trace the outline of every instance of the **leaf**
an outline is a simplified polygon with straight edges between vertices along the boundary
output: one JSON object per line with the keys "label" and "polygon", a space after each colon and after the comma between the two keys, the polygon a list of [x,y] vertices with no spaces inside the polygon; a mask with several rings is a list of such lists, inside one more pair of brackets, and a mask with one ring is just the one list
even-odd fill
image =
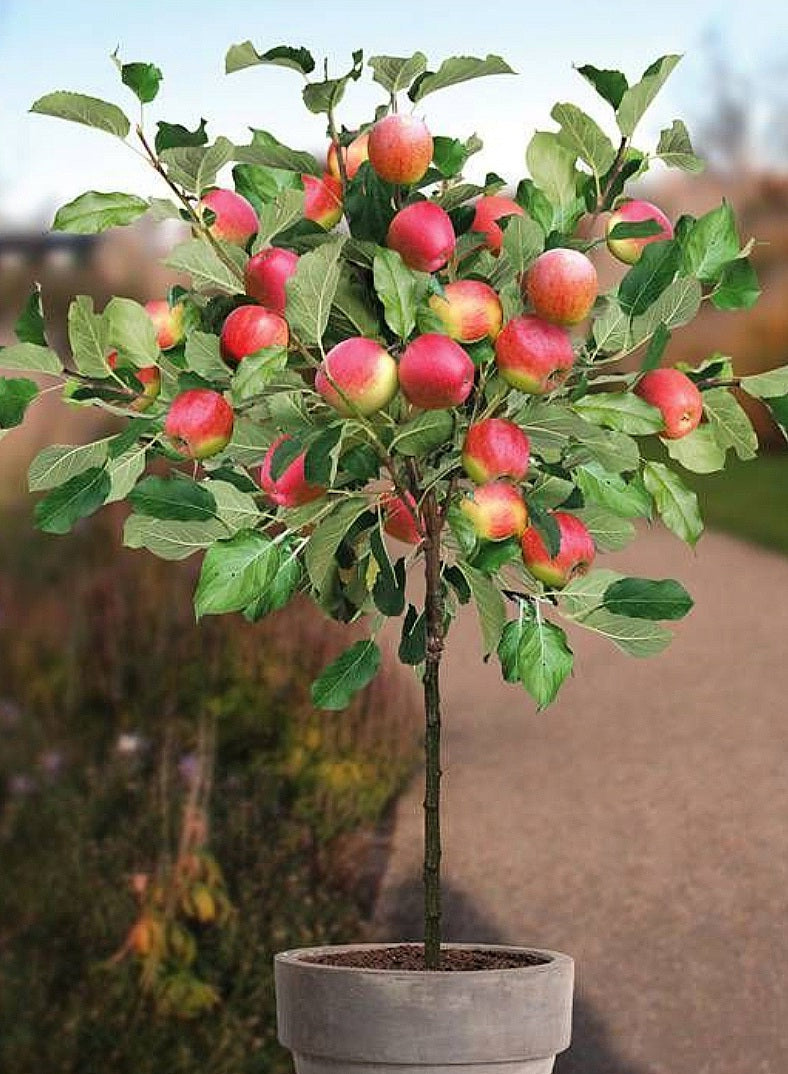
{"label": "leaf", "polygon": [[209,547],[227,534],[225,528],[217,519],[199,523],[193,522],[163,521],[145,516],[132,514],[125,522],[123,537],[123,544],[134,549],[144,548],[163,559],[172,561],[182,560]]}
{"label": "leaf", "polygon": [[[653,334],[661,324],[667,329],[679,327],[690,322],[697,315],[702,299],[702,289],[698,280],[691,277],[680,277],[667,285],[662,292],[643,314],[634,318],[631,328],[632,345],[639,344]],[[653,249],[654,245],[645,249]]]}
{"label": "leaf", "polygon": [[605,593],[611,584],[623,578],[620,573],[607,569],[593,569],[587,573],[572,578],[559,594],[559,605],[562,615],[574,621],[581,620],[602,606]]}
{"label": "leaf", "polygon": [[676,473],[663,464],[656,462],[647,462],[644,467],[643,476],[645,487],[652,496],[657,510],[666,526],[689,545],[695,545],[703,530],[703,524],[699,511],[697,495],[685,485]]}
{"label": "leaf", "polygon": [[517,668],[520,680],[537,703],[538,709],[542,710],[554,700],[561,686],[572,671],[573,655],[568,645],[565,633],[560,627],[542,619],[524,620],[518,647]]}
{"label": "leaf", "polygon": [[373,311],[368,291],[349,264],[342,264],[339,281],[333,302],[329,320],[329,331],[339,333],[339,339],[357,335],[373,338],[378,337],[380,330],[377,317]]}
{"label": "leaf", "polygon": [[225,73],[229,74],[248,67],[264,64],[286,67],[306,76],[314,70],[315,64],[313,56],[305,47],[278,46],[268,50],[264,53],[258,53],[251,41],[247,41],[231,46],[226,53],[225,62]]}
{"label": "leaf", "polygon": [[265,389],[275,380],[276,376],[284,371],[287,361],[287,349],[283,347],[269,347],[255,354],[249,355],[240,363],[232,378],[231,391],[233,402],[238,405],[264,393]]}
{"label": "leaf", "polygon": [[352,497],[342,501],[316,528],[312,534],[306,547],[305,560],[307,571],[314,586],[319,592],[323,587],[327,576],[335,561],[335,554],[343,538],[353,524],[368,507],[368,503],[366,497]]}
{"label": "leaf", "polygon": [[648,237],[662,233],[662,226],[656,219],[645,219],[631,222],[622,221],[616,224],[606,235],[607,240],[618,240],[622,239]]}
{"label": "leaf", "polygon": [[320,343],[327,326],[331,306],[338,286],[340,274],[339,257],[345,240],[340,238],[301,256],[295,272],[286,282],[287,301],[286,318],[293,333],[307,346]]}
{"label": "leaf", "polygon": [[264,594],[243,610],[244,618],[250,621],[256,621],[265,615],[284,607],[295,594],[302,579],[302,567],[294,551],[286,542],[281,545],[280,561],[277,571]]}
{"label": "leaf", "polygon": [[100,468],[106,460],[108,451],[108,440],[101,440],[84,445],[51,445],[42,449],[33,460],[28,471],[28,487],[31,492],[44,491],[62,485],[71,478],[91,468]]}
{"label": "leaf", "polygon": [[644,312],[665,290],[675,277],[681,263],[681,250],[677,242],[670,240],[650,244],[644,247],[639,260],[621,281],[618,291],[618,299],[622,309],[633,317]]}
{"label": "leaf", "polygon": [[228,139],[220,136],[213,145],[177,146],[161,151],[160,158],[166,166],[168,178],[186,189],[200,195],[215,183],[218,172],[235,157],[236,149]]}
{"label": "leaf", "polygon": [[625,481],[621,475],[605,471],[597,464],[589,464],[576,467],[575,480],[582,493],[586,504],[604,507],[625,518],[642,517],[649,517],[651,513],[651,501],[648,495],[639,484]]}
{"label": "leaf", "polygon": [[426,294],[427,286],[427,276],[422,273],[417,274],[405,265],[399,253],[393,250],[381,249],[375,256],[373,264],[373,275],[375,290],[383,305],[386,322],[393,333],[401,339],[407,339],[416,328],[416,308]]}
{"label": "leaf", "polygon": [[279,559],[277,545],[269,538],[257,531],[243,530],[227,540],[220,540],[210,546],[206,553],[194,598],[195,611],[198,619],[205,615],[241,611],[262,595],[270,584],[277,571]]}
{"label": "leaf", "polygon": [[600,608],[585,616],[576,620],[579,625],[604,637],[622,651],[634,657],[647,657],[661,652],[671,642],[672,634],[668,629],[655,622],[616,615],[604,608]]}
{"label": "leaf", "polygon": [[661,411],[630,392],[603,392],[582,397],[574,403],[574,409],[583,417],[593,423],[634,435],[645,435],[661,431],[664,423]]}
{"label": "leaf", "polygon": [[704,171],[704,162],[695,155],[686,126],[681,120],[675,119],[670,128],[662,129],[657,147],[657,157],[669,167],[677,168],[692,173],[698,173]]}
{"label": "leaf", "polygon": [[53,490],[35,506],[35,519],[37,527],[46,533],[61,534],[68,533],[77,521],[94,513],[105,501],[110,489],[110,479],[105,469],[98,467],[92,467],[77,474]]}
{"label": "leaf", "polygon": [[544,234],[539,224],[528,217],[513,215],[508,220],[503,230],[503,249],[517,275],[523,274],[544,249]]}
{"label": "leaf", "polygon": [[152,476],[145,479],[129,494],[128,499],[136,513],[160,519],[179,521],[202,521],[215,517],[217,510],[216,501],[208,488],[183,475],[176,474],[171,477]]}
{"label": "leaf", "polygon": [[463,56],[453,57],[444,61],[435,73],[425,72],[412,87],[409,93],[410,99],[415,102],[422,100],[425,96],[438,90],[476,78],[500,74],[515,74],[512,69],[500,56],[489,54],[485,59]]}
{"label": "leaf", "polygon": [[277,196],[275,200],[265,205],[259,214],[259,225],[257,235],[253,243],[252,252],[256,253],[268,246],[275,237],[286,230],[303,217],[304,209],[304,190],[288,189],[283,189]]}
{"label": "leaf", "polygon": [[381,653],[375,642],[369,638],[355,643],[326,668],[312,684],[311,695],[313,704],[318,708],[330,710],[341,710],[347,707],[356,693],[368,685],[375,676],[381,664]]}
{"label": "leaf", "polygon": [[568,149],[588,165],[598,180],[610,169],[616,158],[616,150],[609,138],[593,119],[572,103],[558,103],[552,109],[551,116],[560,126],[559,140]]}
{"label": "leaf", "polygon": [[496,650],[506,619],[504,600],[495,583],[479,570],[461,562],[458,566],[469,584],[477,609],[480,624],[485,656]]}
{"label": "leaf", "polygon": [[98,234],[112,227],[128,225],[149,210],[148,202],[141,198],[123,193],[105,193],[90,191],[61,207],[57,212],[51,230],[82,234]]}
{"label": "leaf", "polygon": [[718,444],[724,449],[732,447],[740,459],[749,460],[756,456],[758,445],[757,435],[747,414],[734,396],[726,388],[714,388],[703,392],[703,400],[704,412]]}
{"label": "leaf", "polygon": [[206,145],[209,139],[206,130],[206,119],[201,119],[197,128],[193,131],[189,131],[185,126],[178,124],[172,124],[162,121],[158,122],[154,145],[156,153],[160,154],[163,150],[179,146],[187,146]]}
{"label": "leaf", "polygon": [[646,372],[657,368],[660,364],[671,338],[671,332],[661,323],[657,325],[642,361],[640,368],[641,372]]}
{"label": "leaf", "polygon": [[515,620],[506,623],[502,632],[497,648],[497,654],[501,663],[502,676],[507,683],[519,683],[518,656],[519,645],[522,632],[522,623]]}
{"label": "leaf", "polygon": [[536,504],[543,508],[548,509],[557,507],[564,503],[573,492],[575,487],[572,481],[550,474],[535,475],[536,482],[527,495],[530,505]]}
{"label": "leaf", "polygon": [[[739,241],[734,214],[730,204],[723,200],[721,205],[695,221],[683,241],[682,246],[685,265],[688,273],[695,276],[704,283],[715,283],[721,279],[723,270],[728,263],[736,259],[739,253]],[[652,249],[663,244],[654,244]]]}
{"label": "leaf", "polygon": [[378,177],[369,163],[365,162],[360,167],[354,179],[350,181],[345,200],[345,208],[353,239],[371,242],[381,246],[385,245],[388,229],[395,213],[392,201],[392,186]]}
{"label": "leaf", "polygon": [[628,87],[627,79],[621,71],[613,70],[599,69],[591,65],[585,65],[577,68],[578,71],[613,108],[617,110],[622,98]]}
{"label": "leaf", "polygon": [[561,543],[561,533],[558,523],[553,515],[529,499],[528,503],[529,511],[529,522],[541,537],[548,555],[553,558],[559,554]]}
{"label": "leaf", "polygon": [[566,212],[576,199],[576,185],[575,154],[563,144],[555,133],[537,131],[533,136],[526,150],[526,161],[530,175],[536,184],[544,193],[562,212]]}
{"label": "leaf", "polygon": [[121,77],[123,84],[130,88],[143,105],[152,102],[158,94],[163,75],[161,70],[155,65],[150,63],[133,62],[121,65]]}
{"label": "leaf", "polygon": [[113,297],[107,305],[103,314],[107,327],[107,339],[109,344],[117,349],[120,357],[138,367],[142,368],[156,364],[160,357],[156,331],[151,319],[144,307],[130,299]]}
{"label": "leaf", "polygon": [[279,480],[287,469],[304,451],[303,446],[297,439],[287,438],[279,442],[271,455],[270,464],[270,477],[275,481]]}
{"label": "leaf", "polygon": [[419,613],[413,605],[409,605],[402,626],[400,643],[398,649],[398,657],[401,663],[412,666],[416,666],[425,660],[427,647],[427,629],[426,616],[424,612]]}
{"label": "leaf", "polygon": [[373,70],[373,80],[382,86],[392,95],[408,88],[415,79],[425,72],[427,65],[427,57],[422,53],[417,51],[410,57],[398,57],[382,55],[369,57],[368,64]]}
{"label": "leaf", "polygon": [[309,110],[315,114],[330,113],[339,104],[343,97],[345,89],[349,81],[355,81],[359,79],[363,70],[363,53],[360,49],[352,53],[353,61],[353,66],[347,74],[341,77],[307,84],[302,91],[302,96],[304,103]]}
{"label": "leaf", "polygon": [[635,528],[631,522],[599,506],[592,505],[573,512],[583,521],[591,536],[598,551],[603,552],[617,551],[625,547],[635,538]]}
{"label": "leaf", "polygon": [[19,370],[46,373],[56,375],[61,374],[63,367],[61,361],[55,352],[48,347],[26,342],[22,342],[0,348],[0,368],[8,370]]}
{"label": "leaf", "polygon": [[[211,333],[194,330],[188,336],[185,343],[185,359],[187,368],[191,371],[210,381],[225,382],[230,380],[230,370],[221,357],[219,337]],[[243,368],[246,358],[239,368]]]}
{"label": "leaf", "polygon": [[199,289],[206,287],[215,288],[227,294],[240,294],[244,292],[243,269],[248,256],[238,247],[223,246],[224,253],[238,266],[234,272],[203,239],[195,238],[182,243],[175,247],[164,261],[165,265],[178,271],[190,274],[195,287]]}
{"label": "leaf", "polygon": [[108,377],[110,372],[107,357],[109,349],[107,317],[95,313],[92,298],[88,296],[78,296],[70,305],[68,313],[68,335],[75,366],[79,372],[86,376],[102,379]]}
{"label": "leaf", "polygon": [[604,592],[604,605],[607,610],[615,614],[635,618],[653,620],[677,620],[686,616],[693,606],[694,602],[683,586],[677,581],[670,579],[662,580],[628,577],[612,583]]}
{"label": "leaf", "polygon": [[[786,365],[764,373],[747,376],[741,379],[740,386],[749,394],[760,399],[766,399],[788,395],[788,365]],[[0,366],[4,364],[5,351],[0,356]]]}
{"label": "leaf", "polygon": [[619,128],[623,136],[630,137],[644,114],[681,58],[681,55],[667,55],[660,58],[648,67],[639,82],[625,91],[616,110]]}
{"label": "leaf", "polygon": [[14,326],[14,333],[19,343],[26,343],[46,347],[45,327],[42,309],[40,285],[36,283],[33,288]]}
{"label": "leaf", "polygon": [[443,410],[432,410],[423,412],[402,426],[390,446],[390,450],[401,455],[421,457],[438,448],[451,446],[454,423],[452,411]]}
{"label": "leaf", "polygon": [[105,502],[110,503],[126,499],[145,469],[147,449],[146,445],[135,444],[130,450],[110,459],[106,467],[110,478],[110,491]]}
{"label": "leaf", "polygon": [[23,419],[28,407],[38,394],[39,390],[35,382],[26,378],[12,378],[0,377],[0,429],[8,429],[19,425]]}
{"label": "leaf", "polygon": [[260,523],[261,513],[253,496],[247,491],[243,491],[226,480],[217,480],[213,478],[204,485],[215,501],[215,514],[231,531],[236,532],[243,529],[254,529]]}
{"label": "leaf", "polygon": [[130,132],[130,122],[122,110],[115,105],[93,97],[67,91],[57,91],[39,98],[30,108],[31,112],[63,119],[92,127],[125,139]]}
{"label": "leaf", "polygon": [[761,289],[756,272],[748,258],[738,258],[724,266],[719,283],[711,294],[711,302],[717,309],[728,310],[750,309],[754,306],[761,294]]}
{"label": "leaf", "polygon": [[405,607],[405,562],[403,558],[398,559],[396,564],[392,564],[379,528],[375,527],[370,536],[370,548],[379,570],[372,589],[374,602],[379,611],[388,616],[399,616]]}
{"label": "leaf", "polygon": [[718,442],[713,426],[704,424],[699,426],[690,433],[678,439],[662,439],[671,458],[680,463],[684,468],[696,473],[706,474],[718,471],[724,468],[726,451]]}
{"label": "leaf", "polygon": [[601,354],[611,354],[627,349],[631,336],[630,316],[623,310],[613,297],[608,299],[604,312],[594,320],[592,332],[597,349]]}
{"label": "leaf", "polygon": [[312,154],[290,148],[266,131],[252,128],[252,141],[250,145],[236,147],[234,159],[242,163],[307,174],[318,175],[322,174],[322,169]]}

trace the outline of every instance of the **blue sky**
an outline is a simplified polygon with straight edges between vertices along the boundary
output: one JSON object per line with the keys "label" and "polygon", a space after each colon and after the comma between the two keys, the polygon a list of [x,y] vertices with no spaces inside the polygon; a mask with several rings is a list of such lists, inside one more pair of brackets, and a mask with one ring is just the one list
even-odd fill
{"label": "blue sky", "polygon": [[[107,56],[119,44],[123,60],[152,60],[164,70],[165,80],[158,100],[146,110],[152,131],[158,117],[194,126],[202,115],[209,119],[209,131],[243,141],[249,125],[268,129],[288,143],[316,150],[324,140],[324,121],[305,112],[300,101],[298,75],[283,69],[258,68],[225,77],[223,56],[229,44],[250,38],[260,50],[282,43],[308,46],[340,72],[352,49],[407,55],[419,47],[435,62],[451,54],[501,53],[520,74],[517,78],[495,78],[448,90],[424,100],[423,113],[433,131],[465,136],[483,131],[486,146],[477,167],[517,178],[523,173],[523,150],[534,127],[550,128],[549,109],[554,100],[572,99],[607,123],[605,106],[597,107],[592,92],[572,69],[572,63],[619,67],[633,78],[655,57],[666,52],[685,52],[685,58],[655,107],[646,137],[678,114],[690,116],[702,108],[703,37],[713,26],[721,29],[735,67],[748,72],[769,59],[788,34],[786,6],[769,0],[756,0],[746,6],[707,0],[662,0],[657,4],[563,0],[555,4],[505,0],[490,3],[436,0],[396,0],[388,9],[368,0],[167,0],[108,3],[95,0],[0,0],[0,145],[0,219],[15,222],[50,220],[54,207],[86,189],[158,192],[154,176],[114,139],[88,129],[27,113],[31,101],[53,89],[71,89],[114,100],[135,117],[135,104]],[[358,84],[349,91],[340,116],[350,126],[368,116],[377,98],[375,89]]]}

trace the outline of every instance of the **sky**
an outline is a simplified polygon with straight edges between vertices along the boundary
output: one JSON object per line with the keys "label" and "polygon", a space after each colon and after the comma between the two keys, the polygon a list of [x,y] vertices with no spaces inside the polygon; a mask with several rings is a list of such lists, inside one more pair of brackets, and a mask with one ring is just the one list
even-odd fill
{"label": "sky", "polygon": [[[658,3],[564,0],[560,2],[401,0],[385,5],[366,0],[118,0],[112,6],[103,0],[0,0],[0,220],[11,226],[49,223],[56,207],[88,189],[164,195],[154,174],[132,153],[109,135],[27,111],[36,97],[56,89],[76,90],[116,102],[136,121],[137,102],[120,82],[109,55],[118,45],[122,60],[154,62],[165,72],[159,98],[146,108],[146,127],[154,132],[157,118],[194,128],[202,115],[209,120],[209,131],[243,143],[249,126],[266,129],[291,145],[316,151],[325,141],[325,119],[308,114],[300,101],[300,75],[285,69],[261,66],[225,77],[222,64],[227,46],[250,38],[260,52],[277,44],[303,45],[328,58],[332,75],[347,69],[351,50],[363,46],[366,55],[426,52],[434,68],[447,55],[499,53],[519,74],[468,83],[427,97],[419,110],[433,132],[465,137],[479,130],[486,147],[473,162],[478,173],[494,170],[515,181],[524,174],[524,151],[533,129],[555,129],[548,113],[555,100],[573,100],[610,128],[611,114],[572,67],[585,63],[623,69],[632,82],[656,56],[675,51],[685,56],[653,110],[644,132],[646,143],[676,116],[703,114],[705,40],[712,29],[720,33],[733,67],[746,73],[763,65],[788,38],[788,6],[775,0],[754,0],[746,5],[707,0],[662,0]],[[340,120],[351,128],[370,116],[380,89],[367,82],[352,85],[340,109]]]}

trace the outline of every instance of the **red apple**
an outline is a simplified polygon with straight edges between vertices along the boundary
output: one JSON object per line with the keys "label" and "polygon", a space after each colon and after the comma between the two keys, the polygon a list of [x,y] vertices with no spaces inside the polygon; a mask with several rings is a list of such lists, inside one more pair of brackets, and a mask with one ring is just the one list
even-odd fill
{"label": "red apple", "polygon": [[468,279],[445,284],[443,296],[433,294],[428,303],[444,324],[450,337],[461,342],[470,343],[489,337],[493,339],[500,333],[503,317],[502,307],[497,294],[492,287],[485,283]]}
{"label": "red apple", "polygon": [[300,454],[275,478],[270,474],[274,453],[281,443],[293,439],[284,433],[274,441],[266,453],[260,468],[260,484],[270,500],[278,506],[291,507],[301,506],[323,496],[326,490],[321,486],[308,483],[304,471],[306,452]]}
{"label": "red apple", "polygon": [[378,343],[366,337],[352,337],[339,343],[329,351],[315,379],[315,388],[329,405],[347,417],[357,411],[365,415],[379,411],[389,403],[396,393],[398,385],[397,361]]}
{"label": "red apple", "polygon": [[248,260],[245,270],[245,290],[248,295],[279,315],[284,316],[286,307],[286,282],[295,272],[299,259],[297,254],[287,249],[272,247],[256,254]]}
{"label": "red apple", "polygon": [[424,176],[432,159],[433,149],[433,139],[424,122],[415,116],[392,114],[378,121],[370,133],[368,143],[368,156],[373,169],[382,179],[395,184],[413,184]]}
{"label": "red apple", "polygon": [[[629,265],[636,263],[641,257],[643,248],[650,243],[673,238],[673,227],[666,215],[656,206],[646,201],[632,200],[624,203],[610,216],[606,227],[607,245],[611,254],[619,260]],[[612,230],[618,223],[635,223],[653,220],[662,229],[656,234],[639,238],[613,239],[609,237]]]}
{"label": "red apple", "polygon": [[201,200],[201,205],[215,213],[215,219],[208,229],[215,239],[236,245],[245,246],[251,237],[258,231],[259,221],[253,206],[241,195],[232,190],[222,189],[215,189],[204,195]]}
{"label": "red apple", "polygon": [[668,439],[680,439],[693,431],[700,423],[703,413],[703,402],[701,392],[688,376],[675,368],[659,368],[646,373],[634,388],[635,394],[660,410],[664,421],[664,429],[662,436]]}
{"label": "red apple", "polygon": [[444,267],[453,255],[457,243],[450,217],[441,207],[430,201],[419,201],[405,207],[396,214],[389,227],[386,242],[389,247],[399,252],[406,265],[413,269],[426,272],[434,272]]}
{"label": "red apple", "polygon": [[167,350],[181,343],[185,336],[185,306],[181,303],[176,303],[172,308],[166,300],[151,300],[144,305],[156,331],[157,343],[161,350]]}
{"label": "red apple", "polygon": [[528,472],[530,453],[529,437],[515,424],[504,418],[488,418],[471,425],[467,432],[462,452],[462,462],[466,473],[476,484],[484,484],[505,476],[521,482]]}
{"label": "red apple", "polygon": [[184,457],[199,460],[216,454],[224,449],[232,437],[234,422],[233,409],[222,394],[209,389],[190,389],[177,395],[171,404],[163,430],[176,451]]}
{"label": "red apple", "polygon": [[[347,179],[353,179],[362,163],[369,159],[368,150],[369,134],[366,132],[359,135],[346,147],[341,148],[342,159],[344,160]],[[336,179],[341,179],[337,153],[337,146],[332,142],[327,155],[327,171]]]}
{"label": "red apple", "polygon": [[507,323],[496,340],[495,347],[497,368],[505,381],[521,391],[537,395],[547,394],[562,385],[574,363],[574,353],[571,340],[566,330],[532,315],[522,315],[514,318]]}
{"label": "red apple", "polygon": [[475,369],[471,358],[461,346],[446,336],[435,333],[429,333],[418,337],[408,345],[400,360],[399,369],[399,379],[401,388],[408,401],[423,409],[439,409],[459,405],[466,400],[473,386]]}
{"label": "red apple", "polygon": [[287,323],[278,313],[257,305],[243,305],[232,311],[225,320],[220,335],[221,354],[227,362],[237,363],[247,356],[269,347],[288,346],[289,334]]}
{"label": "red apple", "polygon": [[587,573],[595,556],[594,542],[584,523],[577,517],[566,512],[556,511],[551,514],[558,526],[560,534],[559,554],[551,558],[541,536],[533,526],[526,529],[521,541],[524,565],[534,577],[553,588],[562,588],[575,576]]}
{"label": "red apple", "polygon": [[[133,367],[134,377],[143,385],[143,391],[137,395],[129,405],[129,409],[139,412],[143,412],[149,408],[160,394],[161,386],[161,375],[158,366],[149,366],[151,367],[137,368]],[[107,357],[107,363],[112,370],[117,369],[118,353],[114,349]]]}
{"label": "red apple", "polygon": [[472,493],[461,501],[461,509],[470,520],[478,537],[486,540],[495,541],[521,536],[528,525],[528,515],[526,505],[520,492],[510,484],[504,481],[494,481],[475,488]]}
{"label": "red apple", "polygon": [[476,204],[475,216],[471,225],[471,231],[483,233],[486,237],[488,248],[495,254],[500,252],[503,240],[503,230],[496,221],[512,215],[525,216],[523,208],[511,198],[499,195],[482,196]]}
{"label": "red apple", "polygon": [[343,212],[342,189],[340,181],[327,172],[321,177],[305,174],[301,176],[305,193],[304,208],[304,214],[305,218],[317,223],[326,230],[331,230],[340,220]]}
{"label": "red apple", "polygon": [[524,280],[524,294],[531,303],[537,315],[553,323],[564,325],[576,325],[587,317],[597,296],[599,287],[596,270],[588,257],[580,251],[566,248],[556,248],[547,251],[539,256],[528,271]]}
{"label": "red apple", "polygon": [[413,496],[408,492],[405,500],[391,492],[382,498],[384,510],[384,531],[396,539],[409,544],[419,544],[423,538],[416,521],[418,514],[417,504]]}

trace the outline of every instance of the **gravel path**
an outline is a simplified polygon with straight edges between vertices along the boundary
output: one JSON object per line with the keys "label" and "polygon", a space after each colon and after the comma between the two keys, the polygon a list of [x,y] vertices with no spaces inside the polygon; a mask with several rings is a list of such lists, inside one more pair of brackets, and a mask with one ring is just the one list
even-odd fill
{"label": "gravel path", "polygon": [[[646,532],[631,550],[605,558],[605,565],[646,576],[681,578],[697,604],[665,655],[638,661],[579,631],[573,634],[577,673],[553,708],[538,716],[526,695],[501,681],[497,666],[481,665],[475,618],[466,614],[451,637],[445,676],[445,831],[446,931],[448,939],[517,942],[565,950],[577,959],[577,989],[574,1045],[556,1065],[557,1074],[786,1074],[788,1065],[788,560],[716,534],[704,536],[696,556],[663,531]],[[379,899],[377,926],[381,935],[396,939],[419,938],[422,787],[417,780],[397,805],[393,849]]]}

